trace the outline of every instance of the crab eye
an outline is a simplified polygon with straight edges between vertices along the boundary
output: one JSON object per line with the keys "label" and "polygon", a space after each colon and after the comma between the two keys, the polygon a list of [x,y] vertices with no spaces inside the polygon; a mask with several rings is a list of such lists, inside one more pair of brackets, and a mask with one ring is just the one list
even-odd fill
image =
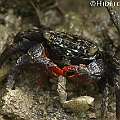
{"label": "crab eye", "polygon": [[50,32],[49,31],[45,31],[43,35],[48,41],[50,38]]}
{"label": "crab eye", "polygon": [[88,55],[91,55],[89,56],[94,55],[94,52],[95,54],[98,50],[98,47],[96,45],[92,45],[91,47],[90,45],[90,48],[88,52]]}
{"label": "crab eye", "polygon": [[53,32],[52,31],[48,32],[50,31],[45,31],[43,35],[44,35],[44,37],[49,41],[47,42],[54,43],[55,37]]}

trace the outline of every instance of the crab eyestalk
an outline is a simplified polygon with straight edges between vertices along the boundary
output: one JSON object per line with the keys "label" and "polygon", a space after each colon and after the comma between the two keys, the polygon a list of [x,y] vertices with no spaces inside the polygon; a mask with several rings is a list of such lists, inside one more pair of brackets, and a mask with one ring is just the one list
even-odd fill
{"label": "crab eyestalk", "polygon": [[49,31],[45,30],[43,34],[43,35],[48,41],[52,41],[50,39],[50,35],[51,35]]}
{"label": "crab eyestalk", "polygon": [[89,52],[88,50],[88,55],[91,56],[95,54],[98,50],[98,46],[97,46],[93,44],[90,46]]}

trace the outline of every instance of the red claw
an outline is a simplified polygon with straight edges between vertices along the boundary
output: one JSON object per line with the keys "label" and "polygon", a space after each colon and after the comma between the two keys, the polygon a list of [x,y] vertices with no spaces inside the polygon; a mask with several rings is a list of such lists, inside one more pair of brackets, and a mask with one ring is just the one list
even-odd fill
{"label": "red claw", "polygon": [[90,79],[88,77],[89,72],[87,66],[83,64],[78,65],[80,66],[74,65],[66,66],[63,68],[62,69],[66,77],[67,77],[71,80],[76,82],[80,84],[87,85],[87,84],[91,84],[90,81]]}
{"label": "red claw", "polygon": [[[79,66],[75,65],[68,65],[70,66],[66,66],[62,68],[62,69],[64,73],[66,77],[67,76],[67,72],[70,72],[72,69],[75,73],[77,71],[77,67]],[[72,76],[72,75],[71,74],[71,76]],[[69,75],[69,77],[70,77],[70,76]]]}
{"label": "red claw", "polygon": [[63,70],[56,66],[52,66],[48,68],[51,68],[49,69],[51,73],[52,72],[54,76],[54,77],[58,77],[59,75],[66,76],[66,75],[63,71]]}

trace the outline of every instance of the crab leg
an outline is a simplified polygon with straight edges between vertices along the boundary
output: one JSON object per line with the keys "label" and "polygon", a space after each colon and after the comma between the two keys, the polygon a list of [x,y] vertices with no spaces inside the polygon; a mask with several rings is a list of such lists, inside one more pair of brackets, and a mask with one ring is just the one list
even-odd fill
{"label": "crab leg", "polygon": [[101,106],[101,120],[104,116],[105,111],[106,112],[108,106],[108,102],[109,92],[109,85],[107,81],[105,88],[104,92],[105,90],[105,92],[103,100]]}
{"label": "crab leg", "polygon": [[29,60],[28,59],[28,55],[26,54],[22,56],[17,60],[16,64],[12,67],[12,68],[10,72],[10,75],[8,76],[7,83],[7,88],[8,88],[12,89],[14,85],[16,77],[17,77],[18,69],[18,67],[25,65],[27,63],[28,65]]}
{"label": "crab leg", "polygon": [[116,101],[116,119],[119,120],[120,120],[120,86],[119,82],[117,78],[115,78],[115,87]]}
{"label": "crab leg", "polygon": [[7,59],[8,58],[15,52],[19,51],[20,52],[26,53],[31,46],[32,48],[32,46],[37,44],[37,42],[34,42],[32,41],[28,43],[29,42],[25,42],[21,41],[23,42],[19,42],[11,45],[7,47],[6,48],[2,53],[0,57],[0,68],[2,65]]}
{"label": "crab leg", "polygon": [[[120,17],[118,13],[113,6],[106,6],[108,12],[111,18],[111,19],[113,22],[119,33],[120,33]],[[105,0],[103,1],[110,2],[112,3],[112,0]]]}
{"label": "crab leg", "polygon": [[41,42],[42,43],[45,38],[44,38],[43,34],[43,30],[37,29],[29,29],[26,31],[24,31],[17,33],[15,37],[14,38],[14,43],[16,43],[24,40],[22,39],[25,38],[29,40],[30,41],[35,41],[40,43]]}
{"label": "crab leg", "polygon": [[[119,33],[120,33],[120,17],[118,13],[113,6],[106,6],[108,12],[111,18],[111,19],[113,22]],[[119,81],[115,78],[115,87],[116,101],[116,119],[119,120],[120,120],[120,85]],[[119,64],[120,66],[120,61],[115,59],[115,62]],[[103,0],[106,1],[112,2],[112,0]]]}

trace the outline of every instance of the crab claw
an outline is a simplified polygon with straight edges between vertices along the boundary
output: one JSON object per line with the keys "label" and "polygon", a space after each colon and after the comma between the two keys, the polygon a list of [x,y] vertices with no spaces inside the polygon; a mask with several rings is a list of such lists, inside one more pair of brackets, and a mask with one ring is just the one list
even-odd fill
{"label": "crab claw", "polygon": [[84,84],[91,84],[88,75],[89,77],[89,71],[86,65],[82,64],[81,63],[78,67],[78,65],[74,65],[66,66],[63,68],[62,69],[64,73],[66,76],[67,77],[71,80],[72,80],[78,83],[86,85]]}
{"label": "crab claw", "polygon": [[60,69],[57,65],[53,64],[53,66],[49,66],[48,69],[49,73],[53,75],[54,77],[58,77],[59,75],[66,76],[62,69]]}

